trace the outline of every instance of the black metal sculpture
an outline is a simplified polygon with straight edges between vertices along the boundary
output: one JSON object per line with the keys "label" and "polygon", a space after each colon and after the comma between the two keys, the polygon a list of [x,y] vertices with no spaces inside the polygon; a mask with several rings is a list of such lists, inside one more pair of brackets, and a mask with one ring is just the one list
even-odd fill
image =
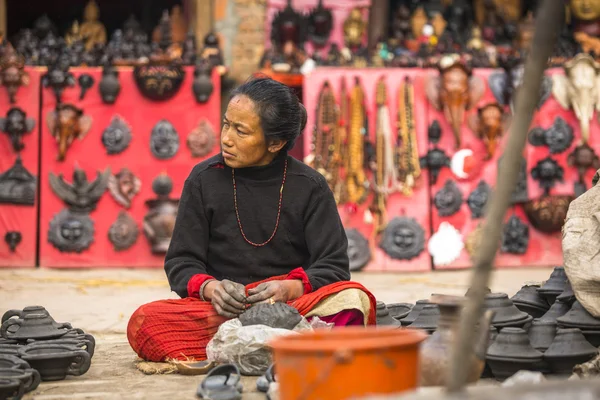
{"label": "black metal sculpture", "polygon": [[275,48],[280,49],[287,42],[292,42],[298,47],[302,48],[306,40],[307,35],[306,20],[302,14],[294,10],[291,4],[291,0],[287,0],[287,4],[285,8],[274,16],[272,23],[271,34],[271,42]]}
{"label": "black metal sculpture", "polygon": [[573,129],[562,117],[557,116],[554,121],[553,125],[547,129],[538,127],[531,130],[528,135],[528,140],[531,145],[536,146],[547,146],[552,154],[562,153],[570,147],[574,138]]}
{"label": "black metal sculpture", "polygon": [[429,149],[426,155],[420,158],[420,164],[421,168],[427,168],[430,173],[431,183],[436,184],[440,172],[443,167],[450,167],[450,159],[443,150],[436,147],[437,148]]}
{"label": "black metal sculpture", "polygon": [[315,47],[320,48],[324,47],[328,42],[333,26],[333,17],[330,9],[323,7],[323,0],[319,0],[317,7],[312,10],[308,16],[307,20],[308,24],[308,39],[312,42]]}
{"label": "black metal sculpture", "polygon": [[44,87],[51,87],[56,98],[57,104],[62,103],[62,94],[67,87],[75,86],[76,82],[73,74],[69,71],[70,67],[70,61],[67,54],[63,53],[53,65],[48,70],[47,74],[42,76],[42,83]]}
{"label": "black metal sculpture", "polygon": [[179,65],[172,63],[168,65],[142,65],[134,67],[134,79],[137,86],[144,97],[154,101],[165,101],[175,96],[180,89],[185,76],[185,70]]}
{"label": "black metal sculpture", "polygon": [[470,193],[467,199],[467,204],[471,212],[472,218],[482,218],[484,214],[484,210],[491,193],[491,188],[486,182],[482,180],[478,184],[476,188]]}
{"label": "black metal sculpture", "polygon": [[119,80],[119,73],[115,67],[109,62],[108,62],[103,66],[102,77],[98,87],[103,103],[108,104],[114,104],[121,90],[121,86]]}
{"label": "black metal sculpture", "polygon": [[88,90],[94,85],[95,81],[93,77],[90,74],[84,73],[79,76],[78,81],[79,85],[81,89],[80,93],[79,100],[83,100]]}
{"label": "black metal sculpture", "polygon": [[94,240],[94,223],[87,213],[74,212],[68,209],[63,209],[50,221],[48,235],[48,241],[61,252],[73,252],[80,253],[88,248]]}
{"label": "black metal sculpture", "polygon": [[534,180],[538,181],[539,185],[544,191],[545,196],[549,195],[550,189],[555,186],[557,181],[563,181],[564,171],[557,161],[549,157],[546,157],[538,162],[535,167],[531,171],[531,175]]}
{"label": "black metal sculpture", "polygon": [[463,201],[463,197],[460,189],[455,182],[451,180],[447,180],[442,188],[435,194],[433,202],[440,216],[450,216],[459,211]]}
{"label": "black metal sculpture", "polygon": [[212,67],[208,60],[200,59],[196,63],[194,71],[194,81],[192,85],[192,90],[196,99],[197,103],[206,103],[209,99],[214,89],[211,76],[212,71]]}
{"label": "black metal sculpture", "polygon": [[9,231],[5,233],[4,239],[5,241],[9,247],[9,249],[13,254],[16,250],[17,246],[21,243],[22,239],[22,235],[21,232],[17,231]]}
{"label": "black metal sculpture", "polygon": [[156,124],[152,130],[150,141],[150,148],[152,153],[156,158],[163,159],[168,159],[174,156],[177,152],[179,148],[180,142],[179,136],[173,125],[167,120],[163,119]]}
{"label": "black metal sculpture", "polygon": [[24,149],[24,145],[22,141],[22,136],[26,133],[31,133],[35,125],[35,120],[32,118],[27,118],[25,113],[20,107],[13,107],[8,110],[5,118],[0,118],[0,130],[7,134],[10,138],[13,149],[17,153]]}
{"label": "black metal sculpture", "polygon": [[348,247],[347,251],[350,264],[350,271],[360,271],[367,265],[371,258],[371,252],[368,241],[358,230],[351,228],[353,229],[346,229],[346,234],[348,241]]}
{"label": "black metal sculpture", "polygon": [[587,186],[584,180],[586,172],[590,168],[597,170],[600,168],[600,160],[591,147],[587,144],[581,144],[574,149],[568,157],[567,161],[570,166],[577,168],[578,174],[578,180],[574,184],[574,192],[576,198],[587,191]]}
{"label": "black metal sculpture", "polygon": [[132,137],[131,129],[123,119],[119,115],[114,115],[110,124],[102,133],[102,142],[107,151],[107,154],[118,154],[125,150],[130,144]]}
{"label": "black metal sculpture", "polygon": [[15,163],[10,169],[0,175],[0,203],[4,203],[22,205],[34,205],[37,186],[37,178],[29,172],[23,165],[21,158],[17,156]]}
{"label": "black metal sculpture", "polygon": [[115,221],[110,227],[108,233],[108,239],[113,245],[114,251],[122,251],[130,248],[137,240],[139,233],[138,227],[134,219],[125,211],[121,211]]}
{"label": "black metal sculpture", "polygon": [[504,226],[503,230],[501,247],[501,251],[505,253],[516,254],[525,254],[528,248],[529,240],[529,227],[520,218],[515,215],[512,215]]}
{"label": "black metal sculpture", "polygon": [[85,171],[75,166],[73,174],[73,179],[71,185],[64,180],[63,174],[56,175],[50,171],[49,176],[49,183],[56,195],[67,204],[72,211],[81,213],[93,211],[107,187],[110,174],[110,166],[103,173],[97,172],[97,176],[95,180],[88,182]]}
{"label": "black metal sculpture", "polygon": [[379,245],[382,250],[393,259],[402,260],[409,260],[415,258],[424,250],[425,242],[425,231],[414,218],[404,217],[394,217],[388,224],[383,232],[381,241]]}

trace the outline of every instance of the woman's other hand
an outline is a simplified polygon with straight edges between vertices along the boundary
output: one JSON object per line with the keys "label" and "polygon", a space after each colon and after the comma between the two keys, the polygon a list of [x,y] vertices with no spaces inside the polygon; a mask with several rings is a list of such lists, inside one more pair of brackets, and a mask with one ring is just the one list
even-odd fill
{"label": "woman's other hand", "polygon": [[263,283],[252,289],[248,289],[248,295],[247,302],[252,304],[269,302],[271,299],[276,302],[286,302],[294,300],[302,296],[304,290],[302,281],[298,280],[281,280],[279,281],[272,281]]}
{"label": "woman's other hand", "polygon": [[207,284],[204,290],[204,297],[206,300],[210,300],[213,306],[219,315],[229,318],[237,318],[246,308],[247,300],[245,294],[245,288],[243,285],[227,280],[223,280],[221,281],[212,281]]}

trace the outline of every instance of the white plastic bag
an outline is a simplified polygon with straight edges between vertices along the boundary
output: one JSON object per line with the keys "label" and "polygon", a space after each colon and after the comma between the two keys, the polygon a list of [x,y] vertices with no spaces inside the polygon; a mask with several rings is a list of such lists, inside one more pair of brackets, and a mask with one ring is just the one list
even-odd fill
{"label": "white plastic bag", "polygon": [[243,375],[258,376],[264,374],[272,362],[271,350],[268,344],[274,338],[285,335],[296,334],[300,331],[312,330],[311,326],[304,317],[293,330],[272,328],[264,325],[243,326],[237,317],[222,324],[206,348],[208,360],[218,363],[232,363],[237,365]]}

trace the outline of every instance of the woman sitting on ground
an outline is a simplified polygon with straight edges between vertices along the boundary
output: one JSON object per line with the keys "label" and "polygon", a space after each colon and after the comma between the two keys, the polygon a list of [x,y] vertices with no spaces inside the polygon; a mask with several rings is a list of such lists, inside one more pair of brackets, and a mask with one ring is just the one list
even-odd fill
{"label": "woman sitting on ground", "polygon": [[348,281],[350,277],[346,235],[331,191],[322,175],[287,154],[306,125],[306,110],[288,87],[268,78],[259,78],[247,82],[234,91],[225,113],[221,135],[221,153],[195,166],[184,185],[171,243],[165,259],[165,269],[171,289],[183,299],[158,301],[141,306],[131,317],[128,327],[128,339],[133,349],[141,358],[151,361],[162,361],[169,358],[184,359],[188,357],[206,359],[206,346],[224,320],[238,317],[249,306],[263,302],[287,302],[307,318],[315,316],[336,326],[375,324],[375,299],[362,285]]}

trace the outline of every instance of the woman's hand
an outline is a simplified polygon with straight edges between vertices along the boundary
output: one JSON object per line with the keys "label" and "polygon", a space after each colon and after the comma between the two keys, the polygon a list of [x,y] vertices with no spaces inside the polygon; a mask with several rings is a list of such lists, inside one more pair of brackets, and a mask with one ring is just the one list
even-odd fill
{"label": "woman's hand", "polygon": [[279,281],[272,281],[263,283],[252,289],[248,290],[248,295],[247,302],[252,304],[271,301],[271,299],[276,302],[287,302],[298,298],[303,295],[304,290],[302,281],[298,280],[281,280]]}
{"label": "woman's hand", "polygon": [[203,295],[205,299],[210,300],[213,306],[219,315],[229,318],[235,318],[245,311],[247,302],[245,294],[245,288],[243,285],[227,280],[220,281],[212,281],[206,284]]}

